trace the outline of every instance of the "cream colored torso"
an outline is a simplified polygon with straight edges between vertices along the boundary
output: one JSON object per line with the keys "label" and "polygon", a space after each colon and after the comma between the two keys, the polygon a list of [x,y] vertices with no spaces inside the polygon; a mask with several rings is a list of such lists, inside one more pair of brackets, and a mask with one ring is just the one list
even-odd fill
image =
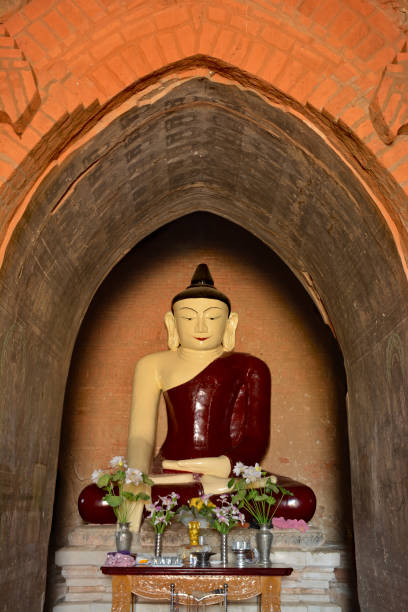
{"label": "cream colored torso", "polygon": [[154,370],[161,391],[165,391],[179,385],[183,384],[196,376],[210,364],[224,353],[223,347],[209,351],[196,352],[191,356],[192,351],[180,348],[176,351],[164,351],[152,354],[146,357],[151,361],[151,366]]}
{"label": "cream colored torso", "polygon": [[161,392],[182,384],[192,379],[209,365],[213,361],[223,354],[223,346],[211,351],[196,351],[192,354],[180,348],[176,351],[165,351],[151,354],[144,357],[137,363],[134,378],[131,417],[129,429],[128,452],[128,459],[129,465],[148,472],[150,464],[155,440],[157,417],[159,402]]}
{"label": "cream colored torso", "polygon": [[[180,300],[174,305],[175,314],[166,313],[165,322],[169,332],[169,338],[180,335],[175,344],[177,349],[150,354],[139,360],[135,369],[129,430],[127,459],[130,466],[148,473],[153,455],[156,433],[159,402],[162,392],[191,380],[211,363],[224,353],[224,343],[228,346],[227,333],[234,340],[238,318],[235,312],[228,315],[227,305],[217,300],[202,298]],[[201,482],[205,493],[213,494],[225,492],[231,467],[229,458],[223,455],[217,457],[208,457],[176,461],[172,460],[164,460],[162,465],[165,469],[183,472],[179,474],[150,475],[155,484],[174,484],[193,481],[193,473],[202,473]],[[135,531],[139,529],[143,504],[137,502],[131,516],[132,526]],[[234,348],[230,341],[228,350]]]}

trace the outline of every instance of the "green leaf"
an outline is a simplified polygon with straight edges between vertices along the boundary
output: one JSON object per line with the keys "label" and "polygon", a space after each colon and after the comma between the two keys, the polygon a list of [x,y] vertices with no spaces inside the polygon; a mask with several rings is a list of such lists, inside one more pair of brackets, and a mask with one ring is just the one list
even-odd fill
{"label": "green leaf", "polygon": [[111,477],[112,481],[117,482],[122,480],[123,481],[124,481],[126,476],[124,471],[120,470],[116,471]]}
{"label": "green leaf", "polygon": [[98,480],[97,485],[98,487],[102,488],[107,487],[111,477],[112,476],[108,473],[101,475]]}
{"label": "green leaf", "polygon": [[279,488],[282,494],[285,495],[293,496],[294,494],[294,493],[288,490],[281,486],[279,486]]}
{"label": "green leaf", "polygon": [[228,486],[227,484],[228,488],[229,488],[233,487],[235,480],[236,479],[232,478],[228,481]]}
{"label": "green leaf", "polygon": [[147,494],[143,492],[141,492],[136,495],[136,501],[140,500],[138,499],[146,501],[150,499],[150,496]]}
{"label": "green leaf", "polygon": [[247,499],[248,501],[253,500],[258,494],[257,490],[256,489],[252,489],[248,492]]}
{"label": "green leaf", "polygon": [[258,494],[260,495],[256,495],[256,498],[255,496],[254,501],[267,501],[268,497],[267,495],[263,494]]}
{"label": "green leaf", "polygon": [[119,506],[123,501],[123,497],[121,496],[107,495],[105,495],[103,499],[112,507],[114,508]]}
{"label": "green leaf", "polygon": [[153,480],[150,479],[147,475],[143,473],[142,475],[142,479],[144,483],[150,486],[153,486],[154,484]]}

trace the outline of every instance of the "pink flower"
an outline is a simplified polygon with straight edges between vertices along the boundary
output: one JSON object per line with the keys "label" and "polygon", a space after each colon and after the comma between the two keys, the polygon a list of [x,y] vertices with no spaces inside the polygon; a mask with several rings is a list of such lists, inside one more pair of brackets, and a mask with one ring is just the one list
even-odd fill
{"label": "pink flower", "polygon": [[289,528],[296,529],[301,532],[306,532],[310,527],[303,519],[299,520],[295,519],[285,519],[282,517],[274,517],[272,520],[273,527],[285,529]]}

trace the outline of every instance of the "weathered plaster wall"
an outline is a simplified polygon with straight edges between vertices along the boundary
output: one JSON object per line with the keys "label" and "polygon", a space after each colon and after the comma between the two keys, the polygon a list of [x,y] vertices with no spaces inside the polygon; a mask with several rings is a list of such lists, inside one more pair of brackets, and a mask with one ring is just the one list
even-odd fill
{"label": "weathered plaster wall", "polygon": [[[127,430],[133,373],[137,359],[147,353],[167,349],[163,318],[173,294],[188,284],[196,264],[202,261],[208,262],[217,286],[226,291],[240,316],[236,348],[259,356],[267,362],[272,372],[273,383],[271,444],[263,465],[274,472],[296,478],[312,486],[318,497],[318,508],[313,524],[322,528],[328,539],[343,539],[352,528],[345,398],[345,377],[340,353],[330,331],[301,285],[273,252],[244,230],[219,217],[198,212],[162,228],[141,243],[113,270],[96,295],[83,323],[74,353],[68,383],[61,440],[60,479],[55,519],[57,525],[56,540],[60,545],[65,544],[67,531],[81,521],[77,511],[77,496],[96,467],[106,466],[113,455],[126,454]],[[165,419],[160,419],[159,445],[165,430]]]}

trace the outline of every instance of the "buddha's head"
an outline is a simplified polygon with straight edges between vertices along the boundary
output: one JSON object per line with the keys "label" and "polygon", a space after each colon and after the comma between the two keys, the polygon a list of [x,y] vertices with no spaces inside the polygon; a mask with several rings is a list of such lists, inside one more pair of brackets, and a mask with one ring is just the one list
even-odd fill
{"label": "buddha's head", "polygon": [[168,332],[168,345],[171,350],[176,350],[180,345],[184,348],[203,351],[214,349],[221,346],[227,351],[233,350],[235,343],[235,332],[238,322],[238,314],[232,313],[229,298],[215,288],[213,279],[206,264],[200,264],[196,269],[190,284],[185,290],[175,296],[172,301],[172,310],[165,315],[165,322]]}

